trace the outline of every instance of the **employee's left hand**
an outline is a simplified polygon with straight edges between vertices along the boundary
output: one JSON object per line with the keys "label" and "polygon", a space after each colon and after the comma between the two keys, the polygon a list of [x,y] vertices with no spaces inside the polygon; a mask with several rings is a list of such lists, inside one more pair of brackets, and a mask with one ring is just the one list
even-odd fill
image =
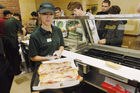
{"label": "employee's left hand", "polygon": [[106,44],[106,39],[102,39],[97,42],[100,44]]}
{"label": "employee's left hand", "polygon": [[61,58],[61,53],[63,53],[59,50],[55,51],[53,54],[53,56],[56,56],[57,58]]}

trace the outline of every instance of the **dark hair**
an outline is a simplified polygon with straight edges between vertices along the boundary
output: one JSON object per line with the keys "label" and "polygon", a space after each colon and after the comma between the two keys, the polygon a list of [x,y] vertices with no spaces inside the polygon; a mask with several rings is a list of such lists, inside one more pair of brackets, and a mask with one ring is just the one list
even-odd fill
{"label": "dark hair", "polygon": [[9,14],[13,14],[8,10],[4,10],[3,13],[4,17],[5,16]]}
{"label": "dark hair", "polygon": [[60,12],[61,10],[61,8],[59,7],[55,7],[55,11],[59,10]]}
{"label": "dark hair", "polygon": [[38,16],[37,12],[33,11],[31,14],[31,16],[33,16],[38,17]]}
{"label": "dark hair", "polygon": [[18,16],[20,21],[22,21],[21,16],[19,13],[14,13],[13,16]]}
{"label": "dark hair", "polygon": [[92,9],[87,9],[86,12],[88,12]]}
{"label": "dark hair", "polygon": [[82,11],[83,9],[83,8],[80,2],[69,2],[68,6],[67,7],[68,10],[71,11],[75,9],[75,8],[80,9],[80,7]]}
{"label": "dark hair", "polygon": [[111,4],[110,0],[105,0],[101,3],[108,3],[109,7]]}
{"label": "dark hair", "polygon": [[120,14],[120,12],[121,10],[119,6],[115,5],[114,5],[110,7],[108,11],[109,14]]}

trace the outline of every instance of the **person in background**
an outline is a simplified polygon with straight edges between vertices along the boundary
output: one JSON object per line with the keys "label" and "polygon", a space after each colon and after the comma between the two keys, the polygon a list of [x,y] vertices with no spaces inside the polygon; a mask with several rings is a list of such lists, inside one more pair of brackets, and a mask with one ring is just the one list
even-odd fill
{"label": "person in background", "polygon": [[[60,28],[62,32],[63,36],[63,37],[67,37],[66,23],[66,20],[57,20],[53,21],[54,25]],[[64,16],[60,7],[55,7],[55,15],[56,17],[60,17]]]}
{"label": "person in background", "polygon": [[[102,10],[101,11],[96,13],[96,15],[107,15],[108,13],[108,11],[111,5],[111,1],[109,0],[103,0],[102,4],[101,8],[102,6]],[[101,33],[102,31],[103,26],[102,28],[103,24],[105,24],[106,20],[96,20],[95,23],[96,21],[96,25],[99,37],[101,40],[100,35]]]}
{"label": "person in background", "polygon": [[0,36],[3,40],[4,36],[4,24],[8,18],[9,18],[13,15],[12,14],[9,10],[4,10],[3,12],[3,16],[5,17],[1,18],[0,19]]}
{"label": "person in background", "polygon": [[38,13],[34,11],[31,13],[32,19],[32,20],[36,20],[35,24],[36,24],[37,27],[39,25],[38,20]]}
{"label": "person in background", "polygon": [[31,34],[35,28],[36,29],[37,29],[39,25],[38,14],[38,13],[34,11],[32,12],[31,13],[32,18],[29,19],[25,25],[27,32],[27,34]]}
{"label": "person in background", "polygon": [[14,13],[13,15],[13,19],[14,18],[22,23],[21,15],[18,13]]}
{"label": "person in background", "polygon": [[[123,39],[124,31],[124,25],[123,21],[116,20],[112,20],[110,21],[106,21],[103,23],[101,28],[102,28],[99,33],[100,39],[98,43],[100,44],[107,45],[116,46],[121,47]],[[113,6],[111,6],[111,7],[108,11],[109,14],[120,14],[121,9],[120,8],[119,6],[115,5]]]}
{"label": "person in background", "polygon": [[98,14],[95,15],[101,15],[108,14],[108,11],[111,5],[111,4],[110,0],[104,0],[102,3],[102,11],[96,13]]}
{"label": "person in background", "polygon": [[37,12],[33,11],[31,14],[32,18],[37,19],[38,17],[38,16]]}
{"label": "person in background", "polygon": [[[0,85],[0,89],[1,93],[10,93],[11,84],[12,84],[10,81],[9,76],[8,65],[7,65],[4,53],[4,51],[2,39],[4,37],[1,38],[0,36],[0,83],[1,81]],[[0,5],[0,9],[5,8],[4,6]]]}
{"label": "person in background", "polygon": [[55,16],[58,17],[64,16],[64,15],[60,7],[55,7]]}
{"label": "person in background", "polygon": [[8,65],[6,64],[6,60],[4,54],[3,43],[1,37],[0,38],[0,83],[1,81],[0,86],[1,93],[10,93],[11,83],[9,79],[8,72],[9,74],[8,69]]}
{"label": "person in background", "polygon": [[92,13],[91,9],[87,9],[86,11],[87,15],[88,13],[91,14],[92,14]]}
{"label": "person in background", "polygon": [[20,16],[21,18],[20,14],[16,13],[14,13],[13,17],[10,18],[6,20],[6,21],[4,25],[4,47],[5,55],[9,65],[9,74],[10,74],[9,76],[11,84],[12,84],[12,83],[14,76],[15,75],[19,75],[21,73],[20,66],[21,62],[21,58],[19,52],[19,48],[18,37],[17,32],[18,34],[18,29],[21,29],[23,32],[22,39],[25,36],[26,32],[25,28],[23,26],[20,21],[21,20]]}
{"label": "person in background", "polygon": [[[91,31],[95,30],[94,31],[94,34],[95,38],[93,37],[94,38],[94,42],[97,43],[99,39],[97,31],[95,24],[95,21],[91,19],[95,18],[94,17],[94,15],[87,13],[85,12],[87,11],[84,11],[81,3],[79,2],[70,2],[67,7],[68,10],[72,12],[75,16],[89,16],[89,18],[88,23]],[[73,26],[68,29],[80,28],[81,26],[81,24],[77,24],[76,26]],[[86,33],[86,37],[89,38],[88,33],[89,32],[84,32]],[[76,21],[75,23],[77,23]]]}
{"label": "person in background", "polygon": [[[76,35],[80,38],[77,39],[82,40],[82,28],[80,27],[82,27],[80,23],[80,20],[69,20],[67,23],[66,27],[68,32],[68,38],[75,39],[77,38],[75,37]],[[84,11],[81,3],[79,2],[69,2],[69,3],[67,7],[68,10],[73,14],[75,15],[73,16],[91,16],[85,12],[87,11]]]}
{"label": "person in background", "polygon": [[[53,25],[52,24],[54,18],[55,12],[55,8],[53,4],[49,2],[42,2],[38,10],[39,17],[41,21],[41,24],[38,29],[31,34],[29,44],[29,54],[30,60],[35,62],[36,64],[36,68],[40,65],[41,61],[45,61],[54,60],[61,57],[61,54],[64,49],[64,43],[63,36],[61,30],[57,27]],[[49,91],[45,91],[43,92],[39,92],[42,93],[52,93]]]}
{"label": "person in background", "polygon": [[76,16],[86,16],[87,12],[86,14],[86,11],[84,11],[81,3],[79,2],[69,2],[68,6],[67,7],[68,10],[72,12],[71,13],[75,15]]}

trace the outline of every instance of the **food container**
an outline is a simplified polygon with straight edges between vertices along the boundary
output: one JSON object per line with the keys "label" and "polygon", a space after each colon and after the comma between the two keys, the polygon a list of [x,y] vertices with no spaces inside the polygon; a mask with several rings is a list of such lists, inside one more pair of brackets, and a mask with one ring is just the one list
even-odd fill
{"label": "food container", "polygon": [[[40,83],[39,79],[39,75],[37,71],[39,70],[37,69],[34,73],[32,79],[31,85],[32,91],[40,91],[48,89],[57,89],[69,87],[74,86],[79,84],[80,82],[81,77],[75,80],[67,81],[61,81],[57,83],[53,84],[45,85],[41,86]],[[42,64],[46,64],[47,62],[47,64],[52,63],[58,63],[67,62],[71,62],[71,66],[72,68],[70,69],[77,69],[78,72],[78,67],[76,67],[76,66],[73,59],[64,58],[60,58],[62,59],[59,59],[51,61],[46,61],[42,62]],[[77,78],[79,76],[78,74]]]}

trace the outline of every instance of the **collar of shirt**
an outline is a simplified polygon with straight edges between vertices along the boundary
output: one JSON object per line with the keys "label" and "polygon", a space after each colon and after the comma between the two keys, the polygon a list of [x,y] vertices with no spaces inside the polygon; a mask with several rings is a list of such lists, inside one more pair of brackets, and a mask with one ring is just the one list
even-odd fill
{"label": "collar of shirt", "polygon": [[[46,30],[41,27],[40,26],[40,30],[41,34],[45,35],[52,34],[51,32]],[[53,25],[52,27],[52,33],[53,31]]]}

